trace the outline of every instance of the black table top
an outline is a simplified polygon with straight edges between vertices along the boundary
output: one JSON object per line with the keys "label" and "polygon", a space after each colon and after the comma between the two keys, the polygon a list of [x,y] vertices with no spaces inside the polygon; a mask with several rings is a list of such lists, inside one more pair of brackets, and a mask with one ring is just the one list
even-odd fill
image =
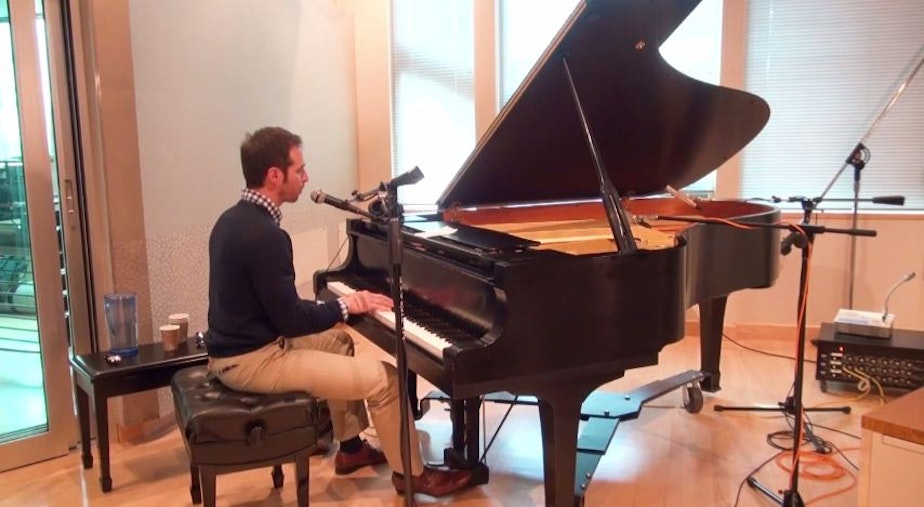
{"label": "black table top", "polygon": [[165,366],[176,366],[205,364],[207,360],[207,352],[205,347],[197,348],[195,344],[195,338],[192,337],[180,343],[174,352],[165,352],[160,342],[140,345],[138,354],[130,357],[123,357],[120,363],[116,365],[111,365],[106,362],[107,352],[101,352],[78,355],[70,358],[71,365],[80,370],[94,380],[112,376],[121,376],[127,373],[132,373],[155,369]]}

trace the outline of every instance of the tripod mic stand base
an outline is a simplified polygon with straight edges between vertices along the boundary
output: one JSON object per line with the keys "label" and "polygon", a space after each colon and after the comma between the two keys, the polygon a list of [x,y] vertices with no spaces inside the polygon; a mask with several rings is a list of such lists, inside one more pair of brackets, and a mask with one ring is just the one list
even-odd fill
{"label": "tripod mic stand base", "polygon": [[798,491],[785,490],[782,497],[777,494],[762,484],[755,478],[753,476],[749,476],[746,480],[747,484],[765,495],[776,503],[784,507],[804,507],[804,504]]}
{"label": "tripod mic stand base", "polygon": [[[766,411],[792,413],[784,406],[736,406],[714,405],[714,411],[720,412],[725,411]],[[850,414],[852,410],[850,406],[842,406],[840,407],[811,407],[803,409],[806,412],[841,412],[845,414]]]}
{"label": "tripod mic stand base", "polygon": [[[765,405],[763,406],[737,406],[715,405],[713,410],[718,412],[725,411],[781,411],[787,414],[794,415],[795,411],[795,407],[793,397],[789,396],[784,402],[778,402],[776,406]],[[842,412],[846,414],[851,413],[851,406],[842,406],[840,407],[815,407],[803,408],[803,412]]]}
{"label": "tripod mic stand base", "polygon": [[788,490],[784,492],[782,507],[804,507],[804,503],[801,497],[797,491],[790,491]]}

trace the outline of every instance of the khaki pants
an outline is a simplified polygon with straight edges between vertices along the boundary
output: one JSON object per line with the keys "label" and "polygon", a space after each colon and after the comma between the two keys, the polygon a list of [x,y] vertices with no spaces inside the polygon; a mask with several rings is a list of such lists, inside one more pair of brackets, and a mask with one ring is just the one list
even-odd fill
{"label": "khaki pants", "polygon": [[[355,357],[352,338],[345,331],[332,329],[318,334],[289,339],[280,339],[252,352],[227,358],[210,358],[209,368],[227,387],[237,390],[259,393],[302,391],[327,400],[330,408],[334,439],[342,441],[358,436],[368,425],[364,400],[377,430],[382,449],[392,470],[400,473],[402,469],[400,442],[400,412],[397,373],[393,365],[374,359]],[[409,427],[412,475],[419,475],[424,470],[418,437],[412,420]]]}

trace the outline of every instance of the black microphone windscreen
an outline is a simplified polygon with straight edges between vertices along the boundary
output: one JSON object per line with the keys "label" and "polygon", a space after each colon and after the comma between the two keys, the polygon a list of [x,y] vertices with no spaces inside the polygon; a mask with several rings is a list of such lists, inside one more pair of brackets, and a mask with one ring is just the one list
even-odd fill
{"label": "black microphone windscreen", "polygon": [[396,177],[389,182],[389,185],[393,188],[405,185],[416,183],[423,179],[423,173],[416,165],[413,169]]}
{"label": "black microphone windscreen", "polygon": [[872,203],[879,204],[894,205],[903,206],[905,202],[905,196],[880,196],[878,197],[872,197]]}

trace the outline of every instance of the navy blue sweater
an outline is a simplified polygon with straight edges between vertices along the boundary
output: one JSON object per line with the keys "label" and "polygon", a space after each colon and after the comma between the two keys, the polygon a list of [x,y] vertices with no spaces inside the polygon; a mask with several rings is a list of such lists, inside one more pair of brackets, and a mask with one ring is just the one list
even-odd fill
{"label": "navy blue sweater", "polygon": [[242,200],[224,212],[218,219],[212,230],[209,242],[209,297],[207,345],[209,355],[217,357],[229,357],[253,351],[281,337],[297,337],[326,330],[342,320],[341,310],[337,302],[319,302],[301,299],[296,292],[292,245],[289,234],[277,225],[267,210],[259,205]]}

